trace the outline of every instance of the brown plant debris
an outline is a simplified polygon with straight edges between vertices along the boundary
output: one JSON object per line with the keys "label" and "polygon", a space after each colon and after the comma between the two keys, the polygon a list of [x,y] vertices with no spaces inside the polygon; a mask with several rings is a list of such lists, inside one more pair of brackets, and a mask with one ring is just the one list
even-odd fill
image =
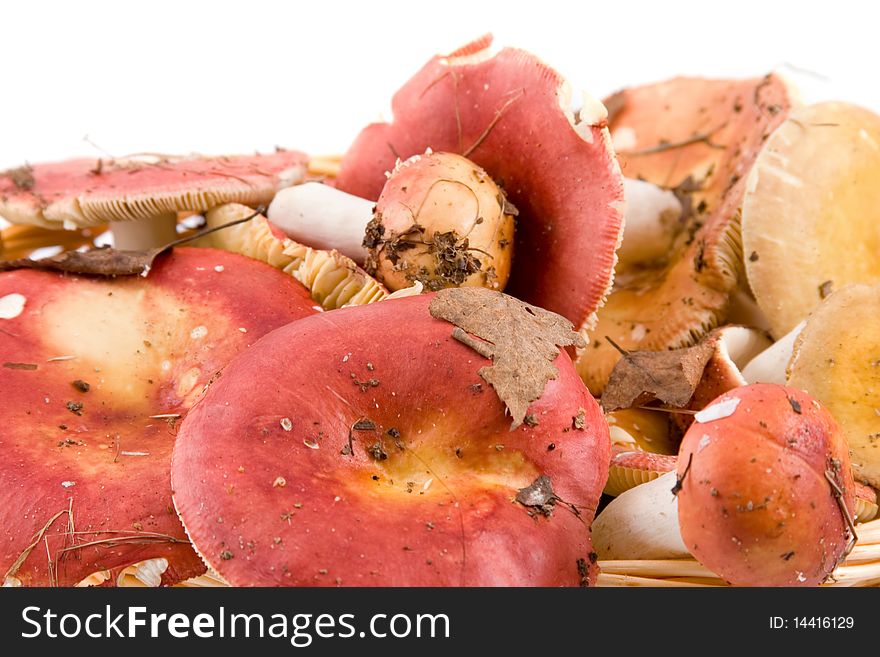
{"label": "brown plant debris", "polygon": [[97,276],[109,277],[138,275],[147,276],[155,259],[172,248],[194,240],[216,231],[251,220],[261,212],[257,211],[250,216],[218,226],[202,230],[192,235],[175,240],[163,246],[143,251],[119,250],[109,247],[97,248],[86,251],[68,251],[49,257],[37,260],[27,258],[5,261],[0,261],[0,272],[21,269],[31,269]]}
{"label": "brown plant debris", "polygon": [[33,371],[38,369],[38,365],[32,363],[10,362],[4,362],[3,367],[8,369],[23,370]]}
{"label": "brown plant debris", "polygon": [[552,515],[553,509],[558,498],[553,491],[551,480],[547,475],[540,475],[532,484],[519,490],[515,498],[516,501],[524,506],[533,508],[548,517]]}
{"label": "brown plant debris", "polygon": [[572,324],[561,316],[501,293],[477,287],[447,289],[440,291],[430,304],[430,315],[454,324],[453,337],[492,361],[492,365],[483,367],[477,373],[492,386],[512,417],[511,431],[521,425],[527,414],[529,404],[541,396],[548,381],[558,376],[558,370],[552,363],[559,354],[559,347],[572,346],[584,347],[585,343],[581,335],[573,330]]}
{"label": "brown plant debris", "polygon": [[605,412],[640,406],[658,400],[671,407],[678,408],[686,406],[692,397],[715,347],[712,341],[705,340],[695,346],[663,351],[626,351],[610,339],[606,338],[622,355],[612,372],[600,402]]}
{"label": "brown plant debris", "polygon": [[587,562],[584,558],[579,558],[576,562],[577,567],[580,580],[579,581],[579,586],[584,588],[589,587],[589,571]]}
{"label": "brown plant debris", "polygon": [[8,177],[17,188],[21,190],[29,190],[33,188],[35,184],[35,180],[33,176],[33,169],[28,163],[20,167],[8,170],[0,174],[0,177]]}

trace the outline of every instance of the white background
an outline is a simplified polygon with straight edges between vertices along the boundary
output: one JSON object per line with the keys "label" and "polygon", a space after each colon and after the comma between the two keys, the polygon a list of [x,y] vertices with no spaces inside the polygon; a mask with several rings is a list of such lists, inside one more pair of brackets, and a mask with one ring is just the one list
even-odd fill
{"label": "white background", "polygon": [[714,76],[755,76],[777,68],[802,86],[806,100],[833,98],[850,100],[880,111],[880,25],[872,2],[643,2],[468,1],[418,2],[315,0],[308,2],[147,0],[142,2],[44,2],[21,0],[0,5],[0,168],[76,156],[118,156],[140,152],[187,153],[228,153],[270,150],[276,145],[317,154],[342,152],[365,123],[387,115],[391,94],[433,54],[447,52],[488,31],[495,33],[497,45],[515,45],[532,51],[567,75],[576,85],[600,97],[621,87],[683,74]]}

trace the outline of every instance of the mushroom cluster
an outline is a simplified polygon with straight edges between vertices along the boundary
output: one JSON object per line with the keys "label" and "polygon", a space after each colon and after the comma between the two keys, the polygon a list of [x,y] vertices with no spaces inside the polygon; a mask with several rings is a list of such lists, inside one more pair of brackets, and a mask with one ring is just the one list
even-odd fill
{"label": "mushroom cluster", "polygon": [[488,35],[426,64],[394,95],[392,120],[366,126],[340,158],[317,158],[295,151],[222,157],[153,155],[28,165],[0,173],[0,216],[13,224],[0,241],[0,422],[0,569],[5,586],[188,585],[279,586],[591,586],[601,584],[800,586],[880,582],[880,531],[874,531],[880,475],[880,209],[880,116],[845,102],[802,105],[789,83],[774,73],[742,80],[679,78],[622,90],[603,100],[575,95],[565,78],[532,54],[514,48],[495,49]]}

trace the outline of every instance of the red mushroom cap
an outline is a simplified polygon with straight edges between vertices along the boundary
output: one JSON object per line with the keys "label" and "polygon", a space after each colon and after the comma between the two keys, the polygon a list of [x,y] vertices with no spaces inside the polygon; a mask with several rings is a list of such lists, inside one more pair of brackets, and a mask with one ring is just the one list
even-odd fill
{"label": "red mushroom cap", "polygon": [[379,585],[384,586],[587,585],[596,577],[588,528],[606,478],[610,452],[607,425],[563,349],[553,362],[559,373],[528,408],[529,418],[513,432],[500,399],[477,372],[490,361],[452,337],[453,326],[428,314],[433,295],[422,295],[319,315],[274,331],[233,362],[182,424],[173,456],[172,475],[175,505],[198,552],[232,585]]}
{"label": "red mushroom cap", "polygon": [[187,210],[204,211],[224,203],[235,202],[253,206],[269,203],[279,188],[296,182],[305,175],[308,158],[301,152],[281,150],[269,155],[203,157],[168,157],[155,160],[129,159],[104,160],[78,159],[23,167],[0,173],[0,215],[14,223],[35,224],[55,229],[66,222],[81,226],[97,225],[109,221],[124,221]]}
{"label": "red mushroom cap", "polygon": [[842,505],[852,514],[855,490],[845,439],[830,413],[805,392],[774,384],[753,384],[726,392],[700,413],[684,437],[678,459],[678,475],[682,485],[678,495],[679,524],[686,547],[704,565],[733,584],[749,586],[814,586],[824,581],[844,556],[848,542],[848,524]]}
{"label": "red mushroom cap", "polygon": [[364,129],[344,157],[336,184],[340,190],[376,200],[396,162],[429,149],[463,154],[485,169],[503,188],[518,212],[514,264],[507,293],[565,316],[579,328],[595,312],[609,289],[622,225],[623,180],[610,143],[604,106],[591,99],[577,116],[570,110],[570,88],[558,73],[524,50],[504,49],[494,55],[489,52],[492,37],[486,36],[447,56],[432,58],[393,98],[394,123],[373,124]]}
{"label": "red mushroom cap", "polygon": [[148,278],[97,279],[22,269],[0,274],[0,298],[13,297],[21,302],[0,321],[0,377],[3,402],[0,411],[0,571],[26,585],[73,585],[96,571],[116,570],[148,558],[165,557],[169,562],[162,581],[169,584],[204,572],[204,565],[193,552],[172,507],[169,472],[176,420],[184,415],[230,359],[268,331],[314,312],[306,290],[290,277],[262,263],[238,255],[212,249],[178,249],[156,260]]}
{"label": "red mushroom cap", "polygon": [[677,227],[675,240],[667,257],[656,263],[639,263],[615,270],[615,287],[598,314],[593,347],[584,351],[576,366],[594,394],[601,393],[620,354],[603,336],[628,350],[659,350],[690,346],[724,321],[731,295],[743,273],[739,212],[744,196],[748,174],[769,135],[785,120],[792,102],[786,84],[773,74],[758,78],[739,80],[711,80],[696,78],[678,78],[624,90],[605,100],[610,110],[609,127],[625,175],[678,191],[686,209]]}

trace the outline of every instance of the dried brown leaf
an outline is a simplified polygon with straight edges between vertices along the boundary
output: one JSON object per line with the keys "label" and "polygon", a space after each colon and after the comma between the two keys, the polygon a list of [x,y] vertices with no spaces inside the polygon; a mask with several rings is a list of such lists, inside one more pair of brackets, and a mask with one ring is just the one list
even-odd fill
{"label": "dried brown leaf", "polygon": [[688,404],[716,347],[712,340],[705,340],[696,346],[664,351],[626,351],[608,339],[621,352],[622,357],[615,366],[601,399],[602,406],[606,413],[614,410],[639,406],[658,400],[674,408],[681,408]]}
{"label": "dried brown leaf", "polygon": [[17,269],[32,269],[109,277],[114,276],[145,275],[149,270],[154,260],[165,248],[146,251],[134,251],[118,250],[107,247],[83,252],[77,251],[69,251],[39,260],[23,259],[0,262],[0,271],[7,271]]}
{"label": "dried brown leaf", "polygon": [[31,269],[62,272],[85,275],[109,277],[138,275],[147,276],[155,259],[172,248],[197,239],[211,233],[252,219],[261,213],[258,211],[250,216],[218,226],[202,230],[192,235],[178,239],[160,247],[143,251],[119,250],[109,247],[93,249],[86,251],[69,251],[53,256],[37,260],[27,258],[0,262],[0,272],[21,269]]}
{"label": "dried brown leaf", "polygon": [[553,491],[551,479],[545,475],[539,475],[530,485],[519,490],[515,498],[517,502],[525,506],[534,508],[546,516],[552,515],[553,508],[558,498]]}
{"label": "dried brown leaf", "polygon": [[571,346],[585,346],[581,335],[574,331],[571,323],[561,316],[506,295],[483,288],[472,287],[468,288],[452,288],[440,291],[430,304],[430,312],[433,317],[445,320],[455,325],[452,336],[493,361],[492,365],[481,368],[478,375],[491,384],[513,418],[511,430],[517,428],[524,420],[530,403],[540,397],[548,381],[558,376],[558,371],[553,362],[559,353],[559,347]]}

